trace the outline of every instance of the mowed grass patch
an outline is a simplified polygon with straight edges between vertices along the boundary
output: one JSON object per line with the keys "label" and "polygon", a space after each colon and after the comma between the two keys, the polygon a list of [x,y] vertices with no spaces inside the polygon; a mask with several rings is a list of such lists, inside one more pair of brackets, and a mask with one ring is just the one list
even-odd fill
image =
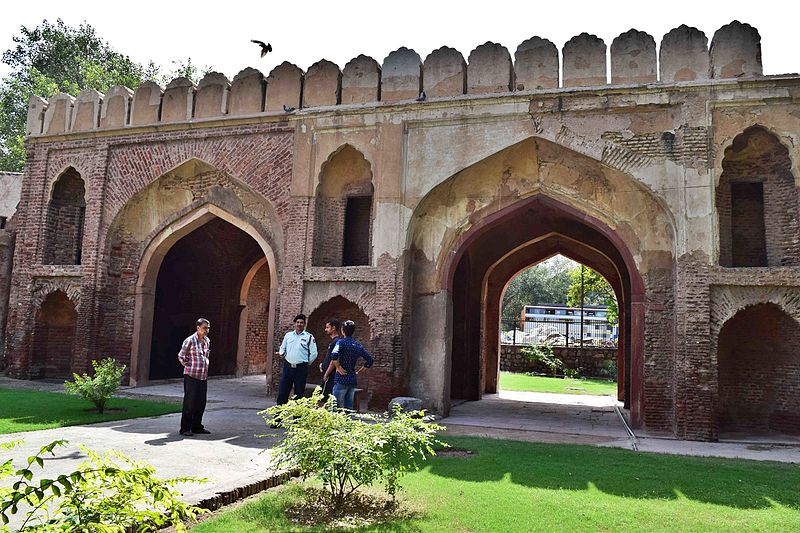
{"label": "mowed grass patch", "polygon": [[[361,531],[743,531],[792,531],[800,524],[800,470],[796,465],[762,462],[639,453],[627,450],[568,445],[551,445],[466,437],[447,437],[450,446],[473,451],[472,455],[434,457],[425,469],[403,478],[403,507],[412,511],[403,517],[357,528]],[[199,533],[239,531],[337,531],[336,524],[308,526],[289,519],[303,504],[303,489],[291,485],[259,497],[232,511],[223,512],[193,529]]]}
{"label": "mowed grass patch", "polygon": [[161,415],[181,411],[181,404],[121,398],[112,398],[105,407],[112,412],[101,414],[86,409],[93,409],[93,405],[79,397],[60,393],[0,388],[0,434],[4,434],[110,421]]}
{"label": "mowed grass patch", "polygon": [[532,376],[520,373],[500,372],[499,390],[534,392],[575,394],[608,395],[616,396],[617,388],[617,382],[599,379],[586,379],[556,378],[540,376]]}

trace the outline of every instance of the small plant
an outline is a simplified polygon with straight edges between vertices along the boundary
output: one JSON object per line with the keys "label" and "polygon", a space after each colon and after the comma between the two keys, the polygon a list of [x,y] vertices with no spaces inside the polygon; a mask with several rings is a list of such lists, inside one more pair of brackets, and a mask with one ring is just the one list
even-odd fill
{"label": "small plant", "polygon": [[612,360],[608,360],[603,363],[602,367],[597,371],[602,376],[607,377],[610,379],[616,380],[618,371],[616,361]]}
{"label": "small plant", "polygon": [[524,347],[521,351],[529,360],[535,363],[540,363],[549,369],[554,378],[558,370],[564,367],[563,363],[558,357],[554,355],[552,345],[545,343],[541,344]]}
{"label": "small plant", "polygon": [[575,379],[579,379],[582,377],[581,373],[582,369],[579,367],[574,369],[565,367],[563,371],[565,378]]}
{"label": "small plant", "polygon": [[[121,453],[112,451],[102,455],[81,446],[89,460],[70,473],[58,475],[55,479],[35,478],[33,463],[44,469],[46,455],[55,456],[54,448],[67,445],[66,441],[58,440],[42,447],[37,454],[28,458],[26,466],[18,469],[10,458],[0,465],[0,485],[7,485],[1,480],[14,476],[18,478],[11,486],[0,486],[0,532],[8,532],[9,515],[25,512],[25,519],[17,531],[28,533],[73,532],[101,532],[105,533],[154,532],[172,524],[179,533],[188,531],[184,521],[209,511],[183,503],[178,492],[173,487],[179,483],[205,481],[194,477],[162,479],[154,477],[155,471],[152,466],[134,461]],[[0,444],[0,448],[10,449],[20,442]]]}
{"label": "small plant", "polygon": [[331,395],[324,409],[316,407],[322,398],[319,386],[310,398],[301,398],[284,405],[275,406],[261,412],[267,422],[288,429],[284,439],[273,451],[277,467],[298,469],[303,479],[314,474],[321,479],[337,513],[343,512],[351,495],[360,487],[383,481],[387,492],[394,498],[399,488],[399,480],[407,473],[418,469],[428,455],[435,455],[433,445],[446,445],[435,438],[435,432],[445,428],[431,422],[422,411],[402,412],[398,406],[391,417],[380,415],[361,415],[357,417],[335,408],[335,400]]}
{"label": "small plant", "polygon": [[95,375],[92,377],[85,373],[81,376],[73,373],[73,381],[64,382],[65,390],[68,394],[79,395],[96,406],[98,412],[102,414],[108,401],[119,388],[121,379],[127,366],[118,365],[114,359],[107,358],[101,361],[91,360]]}

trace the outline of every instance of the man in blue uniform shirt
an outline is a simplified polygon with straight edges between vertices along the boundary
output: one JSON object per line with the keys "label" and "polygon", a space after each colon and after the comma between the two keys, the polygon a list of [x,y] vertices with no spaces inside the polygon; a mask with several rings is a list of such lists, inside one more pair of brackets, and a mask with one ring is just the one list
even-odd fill
{"label": "man in blue uniform shirt", "polygon": [[294,319],[294,329],[285,334],[279,350],[276,355],[284,357],[277,399],[277,405],[288,403],[290,392],[293,387],[295,396],[302,397],[305,391],[309,364],[317,358],[318,351],[314,337],[309,332],[305,331],[306,318],[305,314],[298,314]]}

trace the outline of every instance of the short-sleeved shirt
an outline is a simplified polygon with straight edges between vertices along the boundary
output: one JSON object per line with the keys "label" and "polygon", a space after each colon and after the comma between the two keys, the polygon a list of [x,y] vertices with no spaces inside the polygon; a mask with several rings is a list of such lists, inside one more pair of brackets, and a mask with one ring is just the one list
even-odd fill
{"label": "short-sleeved shirt", "polygon": [[355,386],[357,383],[357,375],[355,370],[356,364],[359,358],[365,359],[364,367],[368,368],[372,366],[374,361],[372,357],[362,345],[351,337],[344,337],[339,340],[334,347],[331,353],[331,360],[338,360],[340,365],[348,374],[342,375],[338,372],[335,373],[334,383],[349,386]]}
{"label": "short-sleeved shirt", "polygon": [[210,339],[207,335],[201,340],[196,333],[183,340],[181,349],[178,355],[178,359],[184,366],[184,374],[196,379],[202,380],[206,380],[208,375],[210,348]]}
{"label": "short-sleeved shirt", "polygon": [[329,343],[326,355],[322,363],[322,371],[324,377],[324,373],[328,368],[331,361],[331,354],[337,342],[342,338],[337,335],[331,339],[331,342]]}
{"label": "short-sleeved shirt", "polygon": [[279,349],[279,353],[285,357],[286,362],[293,364],[308,363],[312,362],[316,359],[318,354],[315,340],[312,334],[304,330],[300,335],[293,330],[286,333]]}

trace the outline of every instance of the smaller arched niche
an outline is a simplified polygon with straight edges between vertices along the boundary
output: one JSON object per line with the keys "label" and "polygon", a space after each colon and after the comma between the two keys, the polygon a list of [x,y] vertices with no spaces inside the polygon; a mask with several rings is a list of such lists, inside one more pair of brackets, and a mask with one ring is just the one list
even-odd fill
{"label": "smaller arched niche", "polygon": [[74,304],[63,291],[57,290],[50,293],[45,297],[35,316],[32,350],[31,378],[66,378],[71,376],[77,319],[77,312]]}
{"label": "smaller arched niche", "polygon": [[[353,337],[363,345],[372,354],[371,331],[368,317],[357,304],[341,296],[337,296],[323,303],[309,315],[307,323],[307,330],[314,335],[319,351],[319,359],[309,367],[309,382],[321,384],[322,375],[319,369],[319,364],[323,362],[331,338],[323,332],[327,320],[337,319],[341,322],[348,320],[355,321],[356,329]],[[359,388],[365,388],[367,375],[359,375]]]}
{"label": "smaller arched niche", "polygon": [[43,263],[59,265],[81,265],[81,252],[86,204],[85,199],[85,184],[81,176],[74,168],[70,167],[60,175],[53,186],[51,197],[47,207],[45,232],[44,237]]}
{"label": "smaller arched niche", "polygon": [[798,192],[791,171],[791,162],[788,151],[776,136],[760,126],[755,126],[747,129],[735,138],[731,146],[726,149],[722,165],[723,170],[716,193],[716,201],[719,229],[719,265],[726,267],[752,267],[795,266],[800,265],[800,243],[797,238],[800,233],[800,225],[798,209]]}
{"label": "smaller arched niche", "polygon": [[367,265],[371,263],[373,201],[372,171],[370,165],[361,152],[349,145],[345,145],[328,159],[322,167],[319,184],[316,191],[315,208],[314,242],[311,263],[315,266],[350,266]]}

